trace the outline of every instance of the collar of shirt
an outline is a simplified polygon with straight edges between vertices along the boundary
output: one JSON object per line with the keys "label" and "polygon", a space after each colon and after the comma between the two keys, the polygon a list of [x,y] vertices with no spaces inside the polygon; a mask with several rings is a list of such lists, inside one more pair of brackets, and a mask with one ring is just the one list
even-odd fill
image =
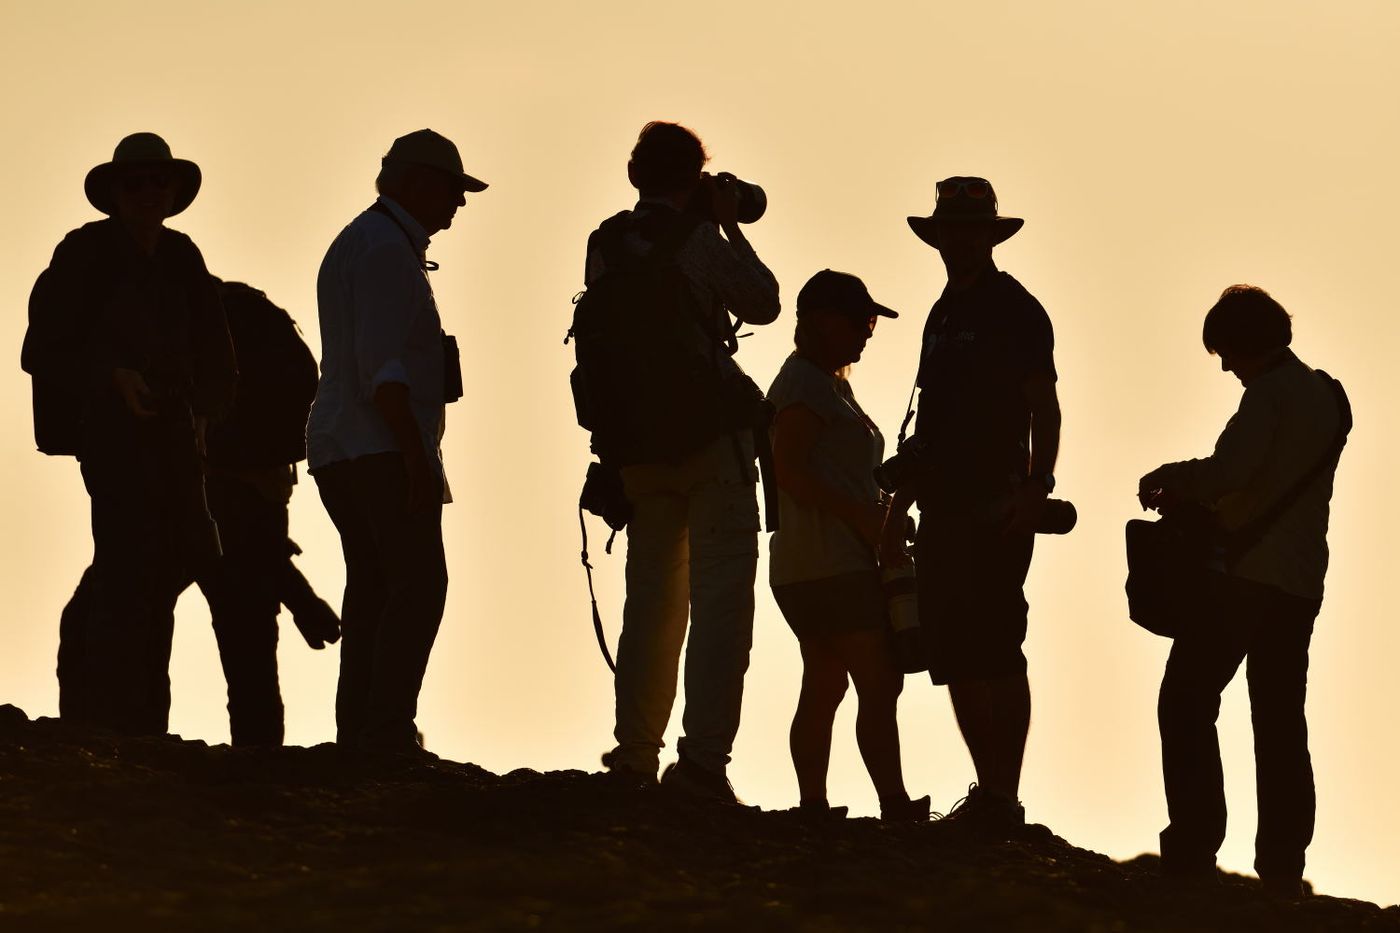
{"label": "collar of shirt", "polygon": [[647,196],[639,198],[634,207],[633,211],[649,210],[659,208],[679,213],[679,209],[666,198],[658,196]]}
{"label": "collar of shirt", "polygon": [[399,204],[389,196],[379,195],[378,202],[388,209],[409,236],[413,248],[420,254],[425,252],[430,243],[430,238],[420,223]]}

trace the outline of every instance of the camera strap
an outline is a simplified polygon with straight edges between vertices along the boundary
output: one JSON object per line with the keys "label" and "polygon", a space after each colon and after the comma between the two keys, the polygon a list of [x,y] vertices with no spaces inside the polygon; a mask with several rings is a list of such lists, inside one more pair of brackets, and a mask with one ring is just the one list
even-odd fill
{"label": "camera strap", "polygon": [[[583,506],[579,505],[578,513],[581,535],[581,561],[586,573],[591,604],[593,626],[598,645],[610,670],[616,675],[616,665],[608,648],[597,602],[592,573],[593,569],[589,558],[588,547],[588,536]],[[611,554],[612,545],[617,532],[613,530],[605,546],[605,553]]]}

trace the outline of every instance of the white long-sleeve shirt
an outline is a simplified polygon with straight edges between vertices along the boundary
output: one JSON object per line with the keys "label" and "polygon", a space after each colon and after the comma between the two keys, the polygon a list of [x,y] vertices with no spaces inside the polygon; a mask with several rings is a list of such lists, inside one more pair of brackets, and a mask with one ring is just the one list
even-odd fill
{"label": "white long-sleeve shirt", "polygon": [[332,463],[400,448],[374,403],[374,394],[382,384],[399,383],[408,386],[411,410],[418,424],[425,449],[441,470],[440,441],[444,418],[442,329],[432,290],[420,259],[430,242],[427,234],[416,220],[392,199],[380,196],[379,201],[394,217],[367,209],[344,228],[329,248],[319,270],[317,289],[322,348],[321,375],[307,425],[308,468],[312,471]]}
{"label": "white long-sleeve shirt", "polygon": [[[1210,457],[1164,465],[1162,484],[1179,495],[1215,506],[1223,528],[1236,531],[1265,513],[1311,470],[1336,440],[1342,416],[1336,396],[1329,383],[1287,350],[1276,366],[1252,378],[1245,390],[1238,409],[1221,434]],[[1272,523],[1258,543],[1238,559],[1231,573],[1309,599],[1321,599],[1329,556],[1326,542],[1335,465],[1312,480],[1290,507]]]}

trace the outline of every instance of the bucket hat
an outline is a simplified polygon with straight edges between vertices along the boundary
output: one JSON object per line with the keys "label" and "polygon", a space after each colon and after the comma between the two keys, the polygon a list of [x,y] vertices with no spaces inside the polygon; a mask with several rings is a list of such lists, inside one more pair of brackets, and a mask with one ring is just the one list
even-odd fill
{"label": "bucket hat", "polygon": [[874,301],[862,280],[852,274],[826,269],[816,273],[803,285],[796,298],[797,317],[801,319],[817,311],[828,310],[863,318],[874,316],[897,318],[898,313]]}
{"label": "bucket hat", "polygon": [[116,207],[111,186],[121,172],[130,168],[162,167],[171,173],[176,185],[175,195],[169,216],[178,215],[190,205],[200,189],[202,177],[199,167],[193,162],[172,157],[170,148],[163,138],[153,133],[141,132],[126,136],[116,146],[111,161],[96,166],[89,171],[84,182],[85,193],[90,203],[101,212],[110,216],[115,213]]}
{"label": "bucket hat", "polygon": [[1023,219],[999,215],[996,197],[990,182],[983,178],[972,176],[954,176],[938,182],[935,208],[930,216],[911,216],[907,218],[909,226],[920,239],[934,248],[938,248],[937,226],[942,223],[988,223],[994,225],[997,243],[1003,242],[1020,230],[1024,223]]}
{"label": "bucket hat", "polygon": [[382,160],[382,164],[395,163],[423,165],[443,172],[459,180],[464,191],[474,193],[481,192],[488,187],[487,183],[465,173],[460,155],[455,144],[440,134],[427,128],[398,137]]}

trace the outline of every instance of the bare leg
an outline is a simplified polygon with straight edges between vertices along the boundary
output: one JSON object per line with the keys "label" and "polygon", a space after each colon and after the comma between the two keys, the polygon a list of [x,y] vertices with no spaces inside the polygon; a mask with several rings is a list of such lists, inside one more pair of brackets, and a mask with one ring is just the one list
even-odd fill
{"label": "bare leg", "polygon": [[846,668],[834,639],[817,637],[803,640],[801,646],[804,667],[800,696],[790,731],[790,748],[799,784],[800,799],[804,802],[826,801],[827,796],[826,783],[829,761],[834,717],[847,689]]}
{"label": "bare leg", "polygon": [[1011,800],[1017,799],[1031,708],[1030,691],[1026,674],[1022,672],[1002,678],[949,684],[950,694],[958,723],[973,760],[979,786],[984,790]]}
{"label": "bare leg", "polygon": [[889,646],[884,632],[864,631],[841,636],[841,651],[857,692],[859,704],[856,722],[856,735],[862,758],[883,806],[907,801],[908,797],[903,780],[897,718],[897,705],[904,678],[893,666]]}

